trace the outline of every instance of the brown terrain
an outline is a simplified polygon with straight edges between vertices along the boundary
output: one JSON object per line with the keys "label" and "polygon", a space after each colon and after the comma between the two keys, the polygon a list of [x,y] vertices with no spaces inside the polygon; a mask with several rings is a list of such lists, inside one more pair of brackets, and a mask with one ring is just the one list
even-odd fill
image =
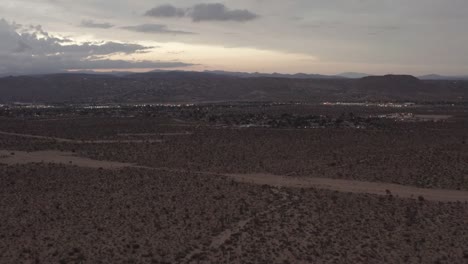
{"label": "brown terrain", "polygon": [[10,107],[0,111],[0,216],[0,263],[468,263],[468,107],[458,104],[423,104],[407,107],[304,104],[224,103],[189,106],[127,106],[91,109],[74,106],[56,108]]}

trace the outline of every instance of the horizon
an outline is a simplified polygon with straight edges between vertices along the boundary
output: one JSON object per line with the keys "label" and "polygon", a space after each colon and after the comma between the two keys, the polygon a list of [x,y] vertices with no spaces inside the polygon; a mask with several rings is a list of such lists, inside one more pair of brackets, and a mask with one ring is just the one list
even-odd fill
{"label": "horizon", "polygon": [[450,79],[455,78],[461,78],[460,80],[468,79],[468,74],[464,75],[447,75],[435,73],[416,75],[405,73],[394,73],[372,74],[357,72],[342,72],[334,74],[324,74],[316,73],[296,72],[292,73],[276,72],[259,72],[235,71],[213,70],[191,70],[181,68],[183,69],[147,69],[143,70],[137,69],[123,69],[117,70],[113,69],[105,70],[83,70],[63,71],[40,73],[10,74],[8,73],[0,74],[0,78],[11,77],[33,76],[38,75],[72,74],[94,74],[98,75],[101,74],[110,75],[117,74],[156,73],[183,72],[190,73],[190,72],[197,73],[204,73],[224,75],[246,74],[247,75],[283,75],[287,76],[304,75],[330,77],[353,79],[357,79],[365,77],[392,76],[410,76],[418,78],[446,78]]}
{"label": "horizon", "polygon": [[468,19],[464,14],[468,11],[468,2],[460,0],[442,1],[438,0],[390,1],[351,0],[313,1],[297,0],[286,3],[277,0],[207,1],[182,0],[172,1],[141,1],[134,3],[125,0],[113,1],[83,1],[59,0],[49,1],[27,0],[6,0],[4,5],[0,6],[0,64],[0,74],[22,75],[55,73],[66,71],[129,71],[140,72],[150,69],[196,71],[227,71],[232,72],[335,75],[350,72],[378,75],[397,73],[419,76],[435,74],[445,76],[468,76],[468,58],[459,55],[468,53],[468,38],[464,29]]}

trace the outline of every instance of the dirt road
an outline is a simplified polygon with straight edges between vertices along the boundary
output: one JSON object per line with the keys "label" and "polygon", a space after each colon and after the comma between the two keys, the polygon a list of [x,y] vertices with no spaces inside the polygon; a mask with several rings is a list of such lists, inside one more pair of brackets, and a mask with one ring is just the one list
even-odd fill
{"label": "dirt road", "polygon": [[64,143],[85,144],[100,144],[121,143],[160,143],[163,141],[161,140],[77,140],[55,137],[41,136],[35,135],[25,134],[6,132],[0,131],[0,135],[16,136],[26,138],[38,139],[49,140]]}
{"label": "dirt road", "polygon": [[128,167],[132,167],[134,164],[116,162],[102,161],[96,160],[75,156],[74,157],[73,153],[56,151],[44,151],[32,152],[12,151],[0,150],[0,163],[11,165],[17,164],[40,163],[54,163],[66,165],[75,165],[81,167],[95,168],[112,169],[118,169]]}
{"label": "dirt road", "polygon": [[[267,174],[224,174],[209,172],[193,172],[191,173],[196,173],[225,176],[239,182],[262,185],[267,185],[276,187],[299,188],[318,188],[332,190],[342,192],[359,193],[363,193],[379,195],[387,195],[391,194],[396,197],[418,199],[421,195],[425,200],[445,202],[468,202],[468,191],[463,191],[440,189],[427,189],[388,183],[373,182],[369,182],[323,178],[299,177],[283,176]],[[55,163],[69,165],[74,165],[84,167],[110,169],[116,169],[128,167],[179,172],[185,172],[184,170],[167,168],[155,168],[135,165],[135,164],[95,160],[76,156],[72,153],[55,151],[27,152],[4,150],[0,150],[0,163],[12,165],[17,164],[38,163],[42,162],[47,163]]]}
{"label": "dirt road", "polygon": [[302,188],[318,188],[332,190],[341,192],[360,193],[364,193],[380,195],[391,195],[402,198],[413,198],[417,199],[421,196],[426,200],[448,202],[468,202],[468,191],[463,191],[440,189],[429,189],[388,183],[359,181],[353,180],[347,180],[324,178],[300,177],[283,176],[268,174],[226,174],[240,182],[279,187]]}

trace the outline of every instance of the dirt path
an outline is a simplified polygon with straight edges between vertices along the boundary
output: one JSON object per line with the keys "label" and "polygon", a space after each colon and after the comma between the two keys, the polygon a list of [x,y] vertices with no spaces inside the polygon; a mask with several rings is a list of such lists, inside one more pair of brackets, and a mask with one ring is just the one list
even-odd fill
{"label": "dirt path", "polygon": [[16,136],[26,138],[39,139],[48,140],[65,143],[82,144],[100,144],[121,143],[160,143],[163,141],[161,140],[77,140],[55,137],[41,136],[35,135],[16,133],[6,132],[0,131],[0,135]]}
{"label": "dirt path", "polygon": [[348,180],[324,178],[298,177],[283,176],[268,174],[226,174],[239,182],[280,187],[301,188],[316,188],[332,190],[341,192],[358,193],[365,193],[379,195],[387,195],[390,193],[396,197],[405,198],[413,198],[417,199],[421,195],[425,200],[447,202],[468,202],[468,191],[462,191],[443,189],[429,189],[388,183],[359,181],[355,180]]}
{"label": "dirt path", "polygon": [[[387,195],[390,193],[396,197],[405,198],[413,198],[417,199],[421,196],[430,201],[452,202],[468,202],[468,191],[464,191],[437,189],[427,189],[388,183],[356,181],[325,178],[297,177],[272,175],[270,174],[227,174],[208,172],[191,172],[201,174],[226,176],[239,182],[262,185],[267,185],[276,187],[303,188],[318,188],[332,190],[342,192],[359,193],[363,193],[379,195]],[[128,167],[175,172],[188,172],[185,170],[166,168],[156,168],[134,165],[136,164],[94,160],[76,156],[72,153],[53,151],[28,152],[0,150],[0,163],[9,164],[21,164],[37,162],[52,163],[56,163],[86,167],[109,169],[115,169]]]}
{"label": "dirt path", "polygon": [[40,163],[42,162],[47,163],[54,163],[66,165],[75,165],[81,167],[95,168],[112,169],[117,169],[135,166],[133,164],[116,162],[102,161],[95,160],[76,156],[72,153],[56,151],[44,151],[32,152],[12,151],[0,150],[0,163],[11,165],[17,164]]}
{"label": "dirt path", "polygon": [[[222,232],[218,235],[214,237],[210,245],[210,248],[215,249],[219,248],[220,246],[224,244],[234,235],[242,232],[243,228],[249,223],[255,219],[255,217],[251,217],[246,219],[245,219],[238,222],[230,228]],[[287,193],[276,188],[272,186],[271,191],[276,194],[281,196],[280,203],[276,205],[270,206],[270,208],[259,213],[258,215],[266,215],[292,204],[292,201],[299,199],[298,197],[293,197]]]}
{"label": "dirt path", "polygon": [[274,187],[270,190],[277,195],[281,196],[278,202],[273,205],[271,205],[265,210],[253,216],[239,221],[223,231],[216,235],[211,238],[211,244],[207,247],[199,246],[201,247],[196,248],[187,254],[179,263],[199,263],[195,261],[196,256],[201,255],[209,251],[218,249],[227,242],[234,236],[238,234],[243,233],[246,225],[253,221],[260,216],[263,216],[290,206],[295,200],[300,199],[297,197],[292,197],[288,193]]}
{"label": "dirt path", "polygon": [[117,136],[121,136],[125,137],[132,136],[138,137],[153,136],[186,136],[193,135],[193,133],[189,132],[175,132],[173,133],[125,133],[117,134]]}

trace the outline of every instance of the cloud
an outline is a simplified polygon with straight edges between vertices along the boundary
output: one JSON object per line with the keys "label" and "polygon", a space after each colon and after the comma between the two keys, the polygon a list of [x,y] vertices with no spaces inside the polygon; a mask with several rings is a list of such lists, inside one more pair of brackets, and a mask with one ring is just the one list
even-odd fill
{"label": "cloud", "polygon": [[183,31],[177,30],[173,30],[169,29],[166,25],[158,24],[141,24],[143,25],[121,27],[123,28],[121,29],[138,32],[144,33],[163,34],[195,34],[192,32]]}
{"label": "cloud", "polygon": [[[191,66],[192,64],[171,61],[167,62],[163,61],[148,61],[113,60],[108,57],[117,54],[132,54],[149,52],[156,47],[128,43],[106,42],[95,43],[89,42],[78,44],[71,44],[73,41],[69,39],[53,36],[46,32],[39,26],[35,26],[23,27],[16,24],[9,24],[5,19],[0,19],[0,63],[0,74],[29,74],[62,72],[67,70],[84,69],[120,69],[143,68],[169,68]],[[21,35],[16,31],[21,30]]]}
{"label": "cloud", "polygon": [[108,29],[113,27],[115,26],[109,23],[97,23],[92,20],[83,20],[80,25],[81,27],[92,28],[97,28]]}
{"label": "cloud", "polygon": [[212,21],[227,21],[244,22],[248,21],[253,20],[260,16],[246,9],[231,9],[227,8],[224,4],[218,3],[211,3],[207,4],[203,3],[201,4],[197,4],[189,8],[178,8],[168,4],[159,6],[149,10],[145,14],[145,16],[158,17],[187,17],[191,18],[193,22]]}
{"label": "cloud", "polygon": [[255,19],[259,16],[245,9],[243,10],[231,10],[222,4],[215,3],[213,4],[200,4],[196,5],[191,9],[190,14],[192,20],[196,22],[205,21],[233,21],[242,22],[251,20]]}
{"label": "cloud", "polygon": [[401,27],[400,26],[390,25],[375,25],[371,26],[368,26],[369,32],[368,34],[371,35],[377,35],[385,33],[388,33],[393,31],[397,31],[401,29]]}
{"label": "cloud", "polygon": [[158,61],[135,61],[115,60],[111,60],[106,59],[102,60],[97,60],[82,62],[84,61],[75,61],[67,63],[66,68],[70,70],[83,69],[120,69],[143,68],[173,68],[190,66],[193,64],[182,63],[184,62]]}
{"label": "cloud", "polygon": [[18,45],[16,49],[12,52],[17,53],[21,53],[31,49],[31,47],[27,44],[20,40],[19,42],[18,40]]}
{"label": "cloud", "polygon": [[177,8],[169,4],[165,4],[154,8],[149,10],[145,13],[146,16],[159,17],[181,17],[185,16],[186,10],[181,8]]}

